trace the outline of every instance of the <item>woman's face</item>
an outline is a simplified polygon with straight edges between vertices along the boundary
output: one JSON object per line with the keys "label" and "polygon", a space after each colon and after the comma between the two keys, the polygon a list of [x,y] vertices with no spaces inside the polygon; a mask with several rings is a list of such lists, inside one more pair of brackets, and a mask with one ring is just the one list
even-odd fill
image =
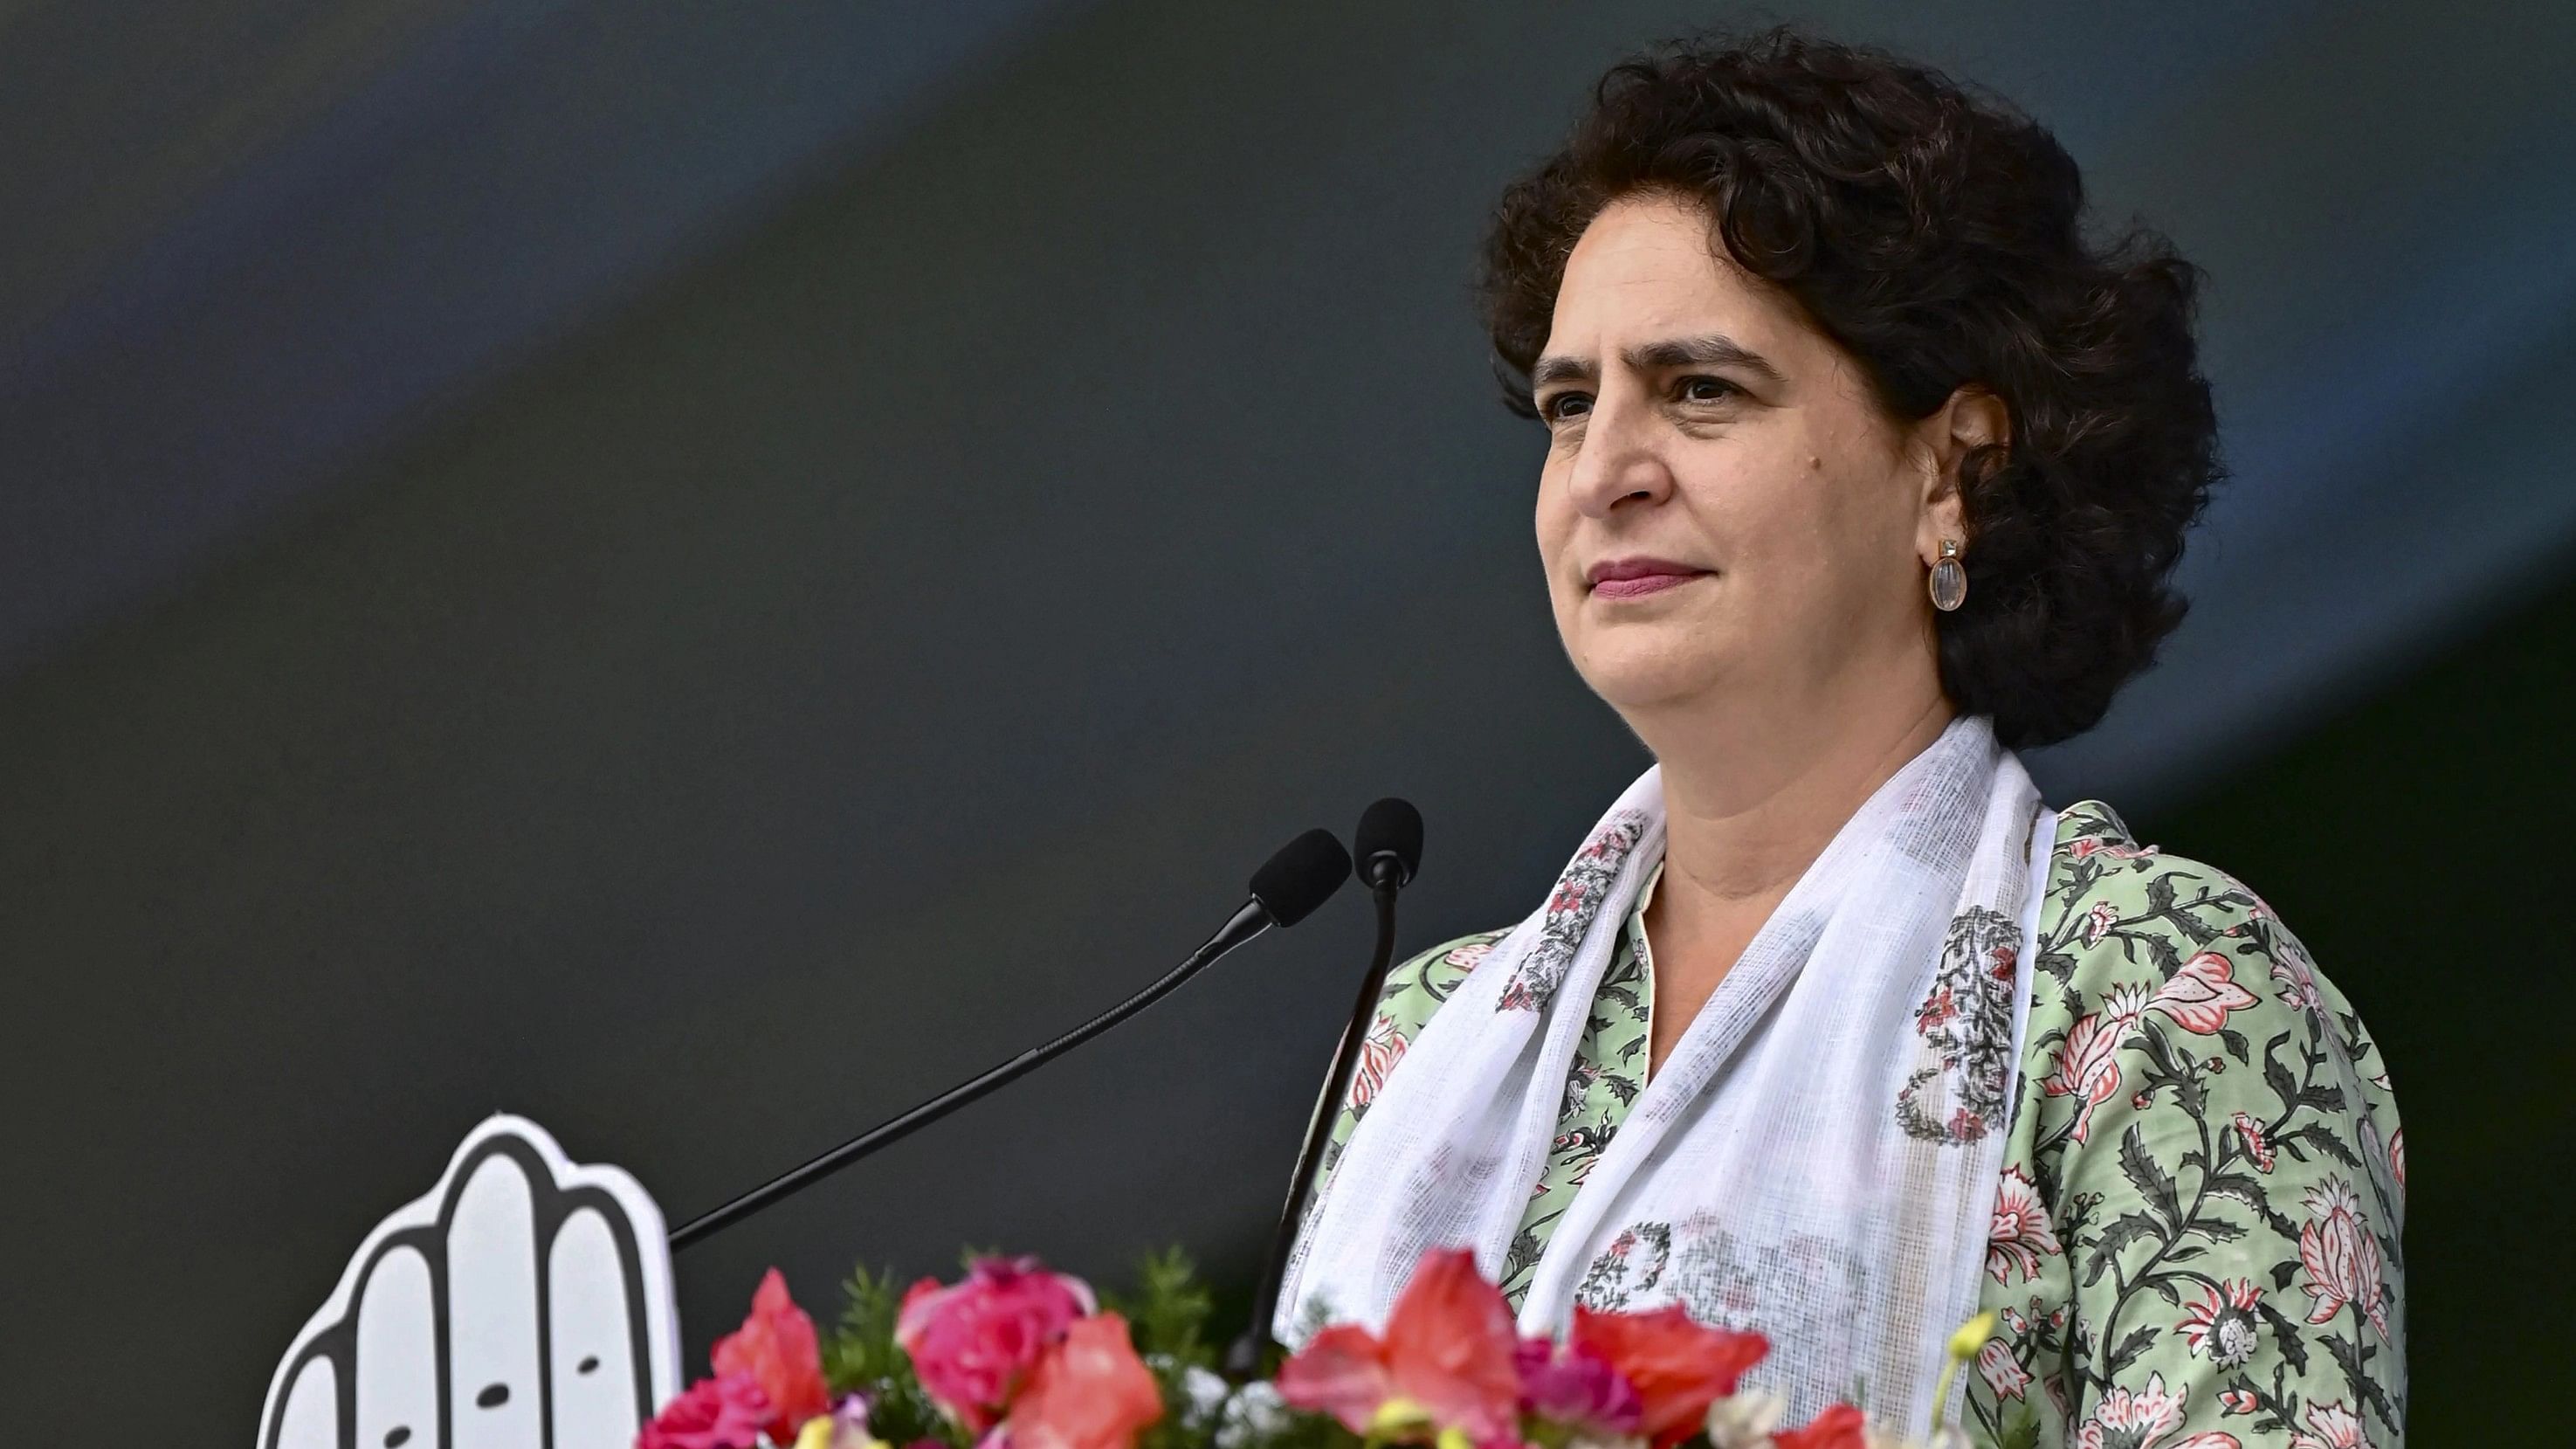
{"label": "woman's face", "polygon": [[1919,425],[1887,419],[1852,361],[1781,296],[1715,253],[1704,215],[1680,200],[1639,196],[1610,204],[1582,235],[1567,263],[1544,353],[1533,371],[1534,400],[1551,433],[1536,509],[1536,530],[1556,620],[1572,661],[1589,686],[1631,719],[1730,695],[1772,706],[1836,708],[1898,661],[1930,666],[1934,638],[1923,579],[1943,537],[1959,538],[1956,502],[1934,498],[1946,455],[1927,447],[1930,425],[1947,427],[1946,408]]}

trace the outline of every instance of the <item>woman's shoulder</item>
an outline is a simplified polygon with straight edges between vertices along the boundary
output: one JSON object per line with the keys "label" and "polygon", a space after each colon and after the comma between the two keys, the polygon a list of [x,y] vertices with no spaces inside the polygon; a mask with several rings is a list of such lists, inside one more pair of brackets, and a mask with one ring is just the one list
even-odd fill
{"label": "woman's shoulder", "polygon": [[1410,1039],[1511,929],[1504,927],[1452,938],[1399,962],[1390,969],[1380,996],[1379,1030]]}
{"label": "woman's shoulder", "polygon": [[[2386,1067],[2359,1016],[2268,902],[2226,869],[2139,841],[2107,803],[2084,799],[2061,811],[2038,943],[2005,1191],[2031,1194],[2049,1221],[2026,1229],[1994,1274],[2062,1257],[2078,1320],[2129,1328],[2096,1342],[2103,1392],[2171,1396],[2177,1427],[2188,1395],[2192,1430],[2251,1414],[2258,1428],[2318,1422],[2316,1414],[2361,1414],[2393,1426],[2403,1418],[2403,1137]],[[2060,1348],[2056,1321],[2009,1326],[2016,1343]],[[2154,1316],[2175,1303],[2187,1311],[2167,1329]]]}
{"label": "woman's shoulder", "polygon": [[2139,842],[2109,805],[2089,798],[2062,810],[2040,931],[2025,1065],[2056,1126],[2081,1143],[2090,1115],[2128,1093],[2152,1098],[2167,1087],[2175,1104],[2252,1134],[2249,1144],[2313,1110],[2320,1112],[2315,1135],[2345,1139],[2313,1145],[2382,1182],[2393,1202],[2403,1194],[2403,1142],[2388,1068],[2358,1012],[2273,907],[2244,881],[2214,865]]}
{"label": "woman's shoulder", "polygon": [[2061,810],[2040,922],[2037,971],[2057,985],[2071,1006],[2099,1006],[2116,993],[2145,993],[2158,1013],[2192,1032],[2229,1041],[2258,1024],[2278,1028],[2300,1019],[2343,1028],[2332,1035],[2359,1039],[2358,1018],[2291,928],[2251,886],[2219,866],[2139,841],[2113,808],[2099,799],[2083,799]]}

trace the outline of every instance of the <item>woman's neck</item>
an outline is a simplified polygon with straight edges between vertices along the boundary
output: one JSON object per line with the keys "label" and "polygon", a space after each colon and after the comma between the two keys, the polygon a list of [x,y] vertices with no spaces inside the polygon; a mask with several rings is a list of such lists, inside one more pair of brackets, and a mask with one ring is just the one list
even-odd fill
{"label": "woman's neck", "polygon": [[1665,867],[1644,921],[1653,957],[1654,1022],[1648,1051],[1651,1074],[1785,895],[1868,796],[1941,735],[1955,713],[1936,685],[1911,697],[1850,709],[1772,712],[1723,733],[1702,728],[1680,739],[1646,738],[1661,764],[1667,823]]}
{"label": "woman's neck", "polygon": [[1754,722],[1726,737],[1652,742],[1661,770],[1667,818],[1665,889],[1683,883],[1686,893],[1721,903],[1784,894],[1868,796],[1937,739],[1954,717],[1952,706],[1936,689],[1898,709]]}

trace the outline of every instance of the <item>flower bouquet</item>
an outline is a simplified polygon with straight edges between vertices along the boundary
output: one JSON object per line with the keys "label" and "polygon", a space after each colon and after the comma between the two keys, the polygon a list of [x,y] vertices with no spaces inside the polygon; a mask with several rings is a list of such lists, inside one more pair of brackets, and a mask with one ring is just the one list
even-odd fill
{"label": "flower bouquet", "polygon": [[[1047,1270],[1034,1258],[973,1257],[957,1283],[923,1279],[897,1295],[891,1276],[856,1274],[842,1320],[828,1340],[794,1302],[776,1269],[764,1276],[742,1327],[713,1346],[711,1374],[671,1401],[637,1438],[637,1449],[1381,1449],[1403,1444],[1448,1449],[1880,1449],[1911,1443],[1868,1424],[1860,1408],[1837,1404],[1802,1427],[1782,1428],[1780,1400],[1738,1384],[1769,1349],[1762,1335],[1702,1327],[1676,1306],[1643,1313],[1576,1312],[1566,1341],[1518,1336],[1507,1302],[1462,1250],[1427,1253],[1378,1334],[1351,1324],[1323,1327],[1268,1380],[1234,1385],[1214,1372],[1217,1350],[1204,1334],[1211,1301],[1177,1251],[1146,1260],[1135,1296],[1104,1304],[1083,1280]],[[1951,1372],[1987,1338],[1991,1324],[1970,1323],[1951,1340]],[[1928,1449],[1965,1449],[1959,1429],[1935,1428]]]}

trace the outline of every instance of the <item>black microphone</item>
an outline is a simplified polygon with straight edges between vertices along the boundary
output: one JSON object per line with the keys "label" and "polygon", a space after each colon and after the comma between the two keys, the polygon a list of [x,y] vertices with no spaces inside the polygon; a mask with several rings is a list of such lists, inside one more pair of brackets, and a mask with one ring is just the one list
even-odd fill
{"label": "black microphone", "polygon": [[1343,1101],[1347,1096],[1390,967],[1394,943],[1396,893],[1418,873],[1423,841],[1423,821],[1418,811],[1406,801],[1391,797],[1378,800],[1365,810],[1353,837],[1362,877],[1371,887],[1377,915],[1377,936],[1372,959],[1338,1049],[1323,1096],[1315,1109],[1293,1170],[1289,1192],[1256,1290],[1250,1324],[1229,1348],[1225,1365],[1228,1375],[1239,1382],[1253,1377],[1270,1338],[1270,1325],[1303,1208]]}
{"label": "black microphone", "polygon": [[669,1235],[672,1248],[684,1248],[782,1200],[973,1101],[1134,1016],[1222,956],[1270,928],[1295,925],[1332,896],[1351,875],[1351,861],[1334,835],[1320,828],[1302,834],[1272,856],[1251,878],[1249,900],[1204,944],[1165,976],[1093,1020],[943,1093],[679,1227]]}

